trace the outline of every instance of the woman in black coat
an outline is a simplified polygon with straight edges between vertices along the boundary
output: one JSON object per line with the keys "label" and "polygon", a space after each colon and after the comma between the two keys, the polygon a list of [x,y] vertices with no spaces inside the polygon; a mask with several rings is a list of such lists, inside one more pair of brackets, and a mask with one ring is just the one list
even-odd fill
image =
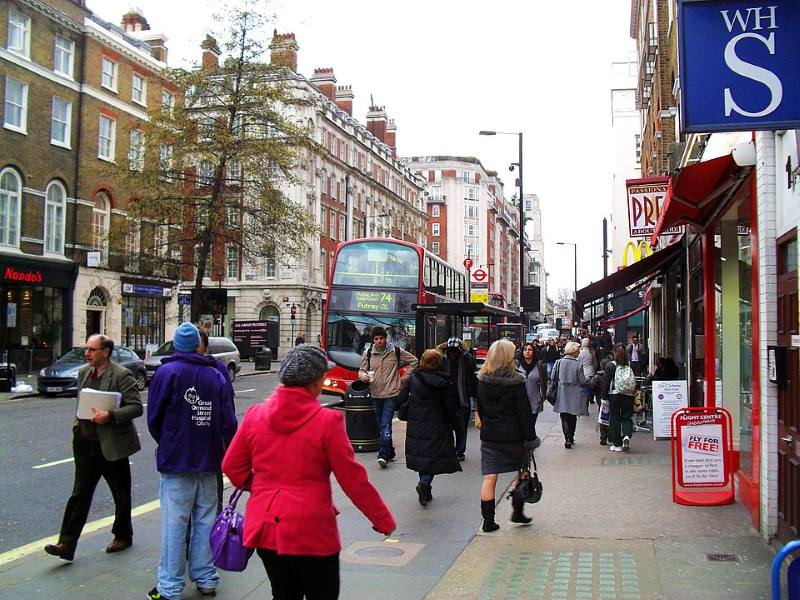
{"label": "woman in black coat", "polygon": [[[483,520],[482,531],[489,532],[499,529],[495,521],[495,491],[499,473],[517,472],[527,464],[527,453],[536,447],[532,409],[526,390],[526,377],[517,371],[514,358],[515,345],[505,338],[493,343],[489,349],[485,362],[478,374],[477,412],[481,425],[480,433],[481,443],[481,467],[484,478],[481,490],[481,509]],[[526,524],[532,520],[523,514],[523,502],[512,497],[513,512],[511,522]]]}
{"label": "woman in black coat", "polygon": [[461,427],[458,416],[459,402],[456,389],[448,374],[439,371],[444,357],[439,350],[429,349],[423,353],[418,367],[412,374],[400,394],[398,401],[401,418],[406,417],[407,423],[405,449],[406,467],[419,473],[419,483],[416,487],[420,504],[425,507],[432,498],[432,481],[435,475],[458,472],[462,470],[455,452],[454,433]]}

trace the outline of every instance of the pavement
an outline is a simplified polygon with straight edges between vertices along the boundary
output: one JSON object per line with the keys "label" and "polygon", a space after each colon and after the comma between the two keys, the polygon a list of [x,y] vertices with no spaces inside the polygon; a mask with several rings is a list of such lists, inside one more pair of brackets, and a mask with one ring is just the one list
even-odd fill
{"label": "pavement", "polygon": [[[479,493],[481,481],[477,432],[471,430],[464,473],[434,479],[434,501],[426,508],[419,507],[414,490],[415,474],[404,468],[402,456],[405,423],[395,422],[395,441],[399,451],[399,460],[384,471],[376,467],[373,454],[357,454],[394,513],[399,527],[387,540],[378,536],[335,484],[333,497],[340,511],[342,591],[343,600],[482,600],[487,599],[755,600],[769,598],[771,562],[775,552],[762,541],[741,504],[719,507],[688,507],[672,503],[668,441],[654,441],[646,432],[634,435],[631,453],[612,453],[598,443],[594,416],[579,419],[574,449],[564,449],[557,416],[548,409],[540,418],[538,429],[544,444],[535,452],[544,489],[542,501],[525,509],[534,522],[528,527],[510,524],[511,504],[499,495],[511,483],[512,475],[501,475],[498,485],[497,519],[502,529],[488,535],[480,531]],[[94,523],[82,537],[74,563],[62,562],[32,546],[14,555],[0,555],[0,597],[20,599],[141,599],[154,583],[160,543],[160,515],[156,501],[134,516],[135,544],[130,550],[109,556],[102,551],[110,539],[110,523]],[[217,598],[235,600],[271,597],[269,585],[257,556],[243,573],[222,573]],[[189,584],[183,598],[201,597]]]}

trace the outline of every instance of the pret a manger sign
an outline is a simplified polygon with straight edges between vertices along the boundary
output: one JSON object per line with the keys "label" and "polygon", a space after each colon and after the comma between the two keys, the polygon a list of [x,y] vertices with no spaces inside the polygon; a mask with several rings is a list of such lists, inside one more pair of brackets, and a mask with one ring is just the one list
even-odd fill
{"label": "pret a manger sign", "polygon": [[[658,221],[669,186],[669,178],[647,178],[626,180],[627,203],[629,222],[629,238],[651,238]],[[676,233],[680,231],[680,227],[674,227],[661,232],[665,235]]]}
{"label": "pret a manger sign", "polygon": [[736,131],[755,129],[794,129],[800,127],[800,79],[797,75],[800,62],[800,2],[795,0],[681,0],[679,7],[679,50],[682,129],[687,132]]}

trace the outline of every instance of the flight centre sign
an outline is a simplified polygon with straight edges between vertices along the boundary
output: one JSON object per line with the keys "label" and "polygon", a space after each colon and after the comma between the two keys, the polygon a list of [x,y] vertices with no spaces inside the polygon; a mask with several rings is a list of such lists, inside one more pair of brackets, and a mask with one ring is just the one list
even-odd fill
{"label": "flight centre sign", "polygon": [[800,57],[800,2],[793,0],[682,0],[679,5],[679,50],[682,129],[687,132],[800,129],[800,78],[797,73]]}

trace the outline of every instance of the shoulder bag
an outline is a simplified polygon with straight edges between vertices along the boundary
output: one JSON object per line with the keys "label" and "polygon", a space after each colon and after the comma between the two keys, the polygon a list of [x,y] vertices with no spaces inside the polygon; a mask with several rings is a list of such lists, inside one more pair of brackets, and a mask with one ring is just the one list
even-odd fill
{"label": "shoulder bag", "polygon": [[[243,543],[243,537],[244,519],[241,513],[236,511],[236,505],[244,488],[235,490],[226,506],[216,519],[210,535],[210,543],[212,550],[214,566],[224,570],[239,572],[244,571],[250,557],[255,549],[246,548]],[[247,487],[251,479],[248,479]]]}
{"label": "shoulder bag", "polygon": [[[532,504],[540,501],[543,493],[543,487],[539,478],[533,451],[528,452],[528,458],[526,466],[519,471],[517,486],[509,493],[509,496],[519,501]],[[533,468],[531,471],[531,460]]]}
{"label": "shoulder bag", "polygon": [[553,368],[552,376],[548,384],[546,395],[546,400],[552,404],[550,405],[555,405],[557,399],[559,378],[559,374],[560,358],[555,364]]}

